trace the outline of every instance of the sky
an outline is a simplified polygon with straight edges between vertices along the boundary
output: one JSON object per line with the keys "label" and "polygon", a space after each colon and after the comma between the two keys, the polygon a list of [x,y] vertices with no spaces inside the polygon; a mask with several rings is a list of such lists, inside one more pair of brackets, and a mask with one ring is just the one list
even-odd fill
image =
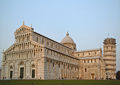
{"label": "sky", "polygon": [[31,23],[35,31],[60,43],[62,39],[63,39],[66,34],[68,31],[70,35],[76,44],[77,45],[77,49],[78,51],[91,49],[102,48],[103,48],[103,42],[105,38],[111,37],[116,39],[117,51],[117,70],[120,70],[120,19],[120,0],[0,0],[0,63],[2,59],[2,52],[11,46],[14,42],[15,41],[14,36],[14,32],[21,26],[23,21],[24,21],[25,25],[30,26],[31,26]]}

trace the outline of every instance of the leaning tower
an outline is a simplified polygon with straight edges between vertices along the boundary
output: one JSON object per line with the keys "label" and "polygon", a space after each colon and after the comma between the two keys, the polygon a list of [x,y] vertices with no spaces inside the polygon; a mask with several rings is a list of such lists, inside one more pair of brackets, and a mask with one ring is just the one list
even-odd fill
{"label": "leaning tower", "polygon": [[106,78],[109,79],[115,79],[116,75],[115,77],[116,67],[116,39],[112,38],[109,38],[105,39],[103,43],[104,43],[103,49],[103,53],[105,64],[106,74]]}

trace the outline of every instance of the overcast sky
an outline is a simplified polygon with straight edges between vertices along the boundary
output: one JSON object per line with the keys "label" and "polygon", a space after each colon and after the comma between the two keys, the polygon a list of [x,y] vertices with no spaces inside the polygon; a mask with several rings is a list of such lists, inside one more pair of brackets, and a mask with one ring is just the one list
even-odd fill
{"label": "overcast sky", "polygon": [[[120,70],[120,0],[0,0],[0,52],[1,52],[11,46],[14,42],[14,33],[22,24],[23,19],[25,23],[25,25],[30,26],[32,25],[35,31],[48,37],[59,42],[63,39],[66,34],[67,31],[75,42],[78,50],[85,50],[90,49],[103,48],[103,42],[105,38],[110,37],[116,38],[117,44],[117,70]],[[0,59],[2,59],[2,53],[0,53]]]}

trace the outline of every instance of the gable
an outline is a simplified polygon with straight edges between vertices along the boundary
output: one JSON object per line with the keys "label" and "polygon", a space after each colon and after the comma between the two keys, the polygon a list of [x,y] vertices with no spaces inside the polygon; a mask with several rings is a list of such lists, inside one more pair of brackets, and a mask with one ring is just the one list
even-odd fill
{"label": "gable", "polygon": [[23,34],[26,33],[34,31],[33,30],[33,28],[31,27],[25,26],[27,25],[22,25],[21,27],[16,30],[15,35]]}

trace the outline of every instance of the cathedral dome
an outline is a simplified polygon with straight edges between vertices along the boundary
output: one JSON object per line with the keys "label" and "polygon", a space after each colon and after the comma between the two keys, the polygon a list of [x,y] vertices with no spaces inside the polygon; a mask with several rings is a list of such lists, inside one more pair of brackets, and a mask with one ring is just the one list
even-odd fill
{"label": "cathedral dome", "polygon": [[76,50],[76,45],[72,39],[69,35],[69,33],[67,32],[65,37],[64,38],[61,42],[61,44],[62,44],[74,50]]}
{"label": "cathedral dome", "polygon": [[70,37],[68,32],[67,32],[65,37],[64,38],[61,42],[63,44],[70,43],[71,44],[75,44],[71,37]]}

